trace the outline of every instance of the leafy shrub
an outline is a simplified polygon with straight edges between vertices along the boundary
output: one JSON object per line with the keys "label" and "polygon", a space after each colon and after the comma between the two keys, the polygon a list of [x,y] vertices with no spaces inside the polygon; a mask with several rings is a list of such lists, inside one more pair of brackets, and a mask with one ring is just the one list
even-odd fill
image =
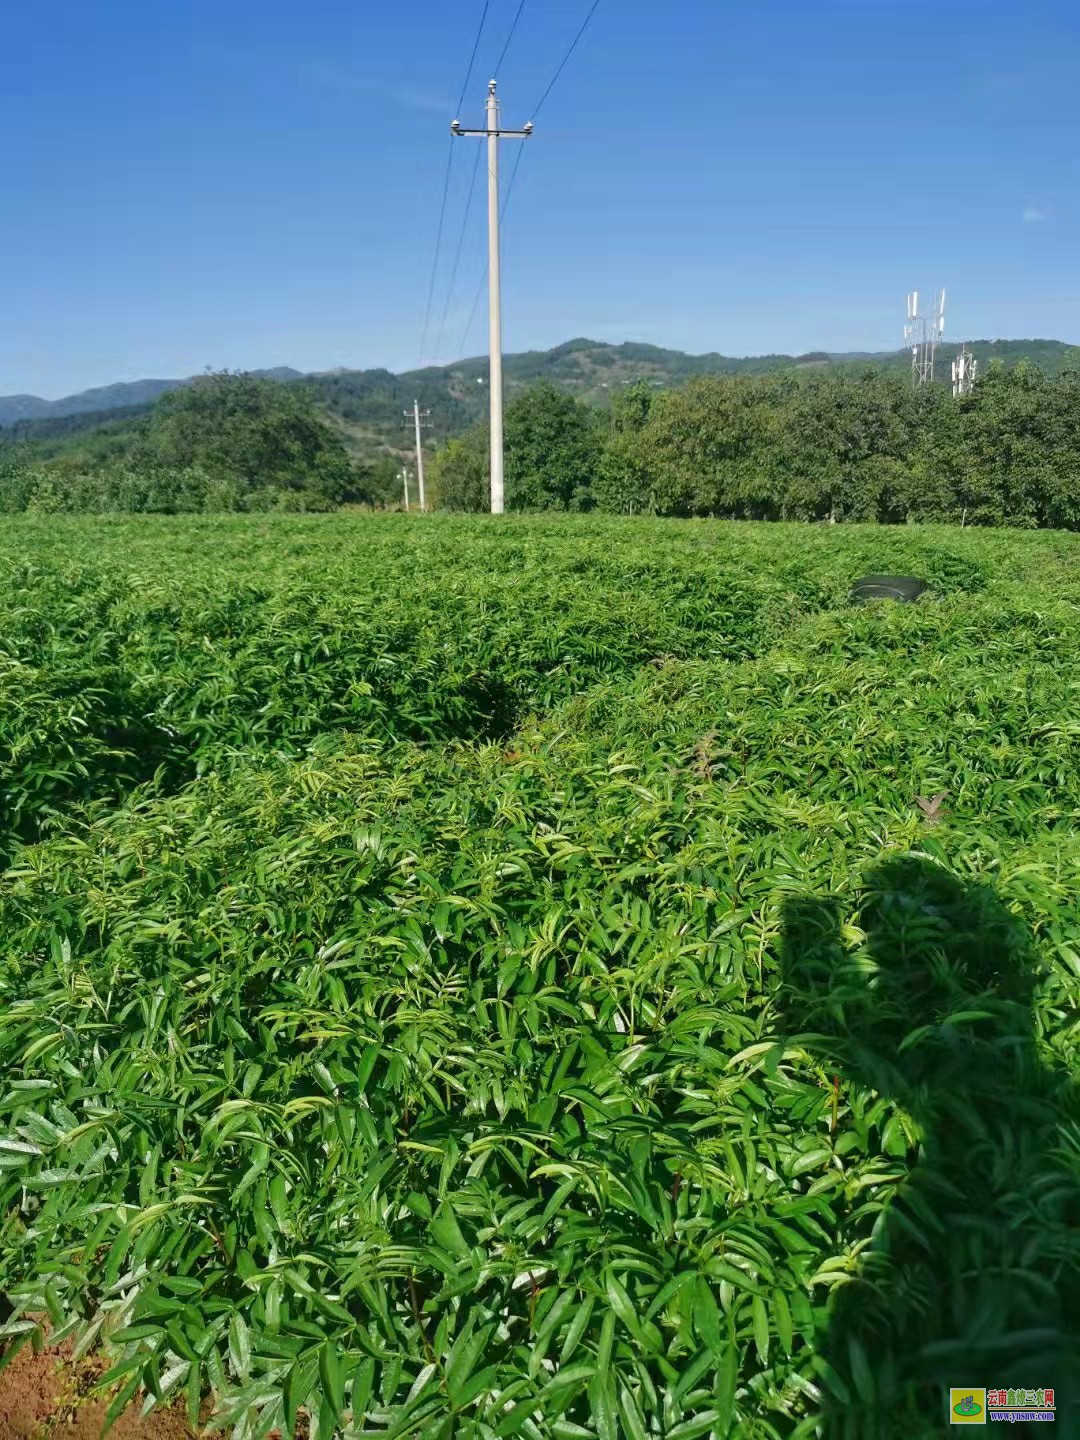
{"label": "leafy shrub", "polygon": [[[4,652],[52,684],[49,704],[80,697],[86,773],[107,775],[106,726],[120,699],[192,766],[166,790],[131,776],[14,853],[0,889],[0,1061],[13,1080],[0,1102],[0,1278],[14,1344],[51,1325],[109,1339],[121,1399],[216,1396],[219,1422],[243,1440],[305,1420],[315,1435],[769,1436],[930,1434],[950,1379],[990,1368],[1006,1386],[1035,1371],[1074,1394],[1080,1300],[1080,1169],[1076,1124],[1080,771],[1076,727],[1078,576],[1064,536],[606,521],[279,517],[85,522],[24,517],[0,540],[0,559],[30,600],[11,616]],[[938,567],[933,594],[915,606],[849,607],[846,593],[886,546],[890,566]],[[15,753],[4,788],[31,792],[30,772]],[[502,729],[490,728],[494,687],[507,702]],[[80,695],[95,672],[110,701]]]}
{"label": "leafy shrub", "polygon": [[288,510],[327,510],[352,497],[359,483],[340,437],[302,389],[244,375],[222,373],[163,395],[147,419],[134,432],[126,453],[114,454],[107,448],[96,464],[78,456],[46,465],[15,448],[0,453],[0,513],[171,513]]}

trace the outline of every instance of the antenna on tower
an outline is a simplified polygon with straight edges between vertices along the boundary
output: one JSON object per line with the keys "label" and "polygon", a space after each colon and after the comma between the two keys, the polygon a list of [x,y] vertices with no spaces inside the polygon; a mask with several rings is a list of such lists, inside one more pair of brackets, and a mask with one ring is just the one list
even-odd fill
{"label": "antenna on tower", "polygon": [[960,352],[952,362],[952,393],[955,398],[971,393],[974,387],[977,371],[977,361],[975,357],[968,349],[965,341],[962,345]]}
{"label": "antenna on tower", "polygon": [[934,380],[936,350],[944,331],[945,289],[933,292],[929,314],[919,315],[918,292],[913,290],[907,297],[907,321],[904,331],[905,345],[910,348],[912,360],[912,379],[914,387]]}

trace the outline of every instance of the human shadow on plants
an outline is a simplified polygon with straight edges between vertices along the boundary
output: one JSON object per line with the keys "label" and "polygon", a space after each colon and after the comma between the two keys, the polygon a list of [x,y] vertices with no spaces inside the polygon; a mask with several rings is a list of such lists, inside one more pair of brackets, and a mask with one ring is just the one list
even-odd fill
{"label": "human shadow on plants", "polygon": [[1068,1127],[1079,1111],[1071,1078],[1040,1061],[1037,1043],[1040,1023],[1049,1013],[1037,1007],[1034,939],[988,885],[963,883],[926,858],[903,857],[880,864],[869,877],[858,918],[865,941],[853,950],[842,939],[843,912],[836,898],[796,898],[785,907],[780,1002],[789,1044],[803,1048],[823,1066],[822,1080],[836,1092],[832,1146],[848,1174],[863,1173],[834,1208],[836,1251],[863,1244],[857,1273],[844,1275],[818,1313],[822,1329],[815,1362],[822,1398],[818,1434],[846,1439],[939,1436],[946,1421],[950,1386],[1055,1388],[1058,1424],[1080,1417],[1080,1158]]}

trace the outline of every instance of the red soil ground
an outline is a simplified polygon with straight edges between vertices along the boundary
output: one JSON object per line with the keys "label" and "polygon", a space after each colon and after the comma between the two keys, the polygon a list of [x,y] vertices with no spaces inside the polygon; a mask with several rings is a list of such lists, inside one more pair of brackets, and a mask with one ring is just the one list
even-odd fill
{"label": "red soil ground", "polygon": [[[109,1401],[89,1392],[102,1368],[92,1357],[73,1363],[69,1345],[45,1349],[37,1356],[27,1344],[4,1370],[0,1371],[0,1440],[99,1440]],[[141,1415],[141,1399],[131,1403],[109,1433],[109,1440],[196,1440],[183,1412],[174,1408],[156,1412],[144,1419]]]}

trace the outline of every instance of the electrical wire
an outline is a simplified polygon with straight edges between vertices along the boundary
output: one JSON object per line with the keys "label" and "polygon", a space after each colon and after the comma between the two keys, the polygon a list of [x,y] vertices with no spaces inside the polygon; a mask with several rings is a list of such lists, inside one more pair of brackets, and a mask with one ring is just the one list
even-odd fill
{"label": "electrical wire", "polygon": [[436,338],[431,354],[437,361],[455,288],[465,238],[475,190],[480,160],[485,148],[484,142],[479,142],[474,146],[475,154],[471,177],[463,216],[449,281],[446,298]]}
{"label": "electrical wire", "polygon": [[[486,262],[475,292],[468,319],[462,332],[458,347],[458,354],[463,355],[466,342],[471,331],[479,303],[488,274],[488,266]],[[514,164],[500,210],[500,225],[503,223],[518,171],[525,149],[524,142],[518,149]]]}
{"label": "electrical wire", "polygon": [[[593,0],[583,21],[562,58],[546,88],[531,113],[533,120],[539,113],[581,40],[601,0]],[[489,269],[486,264],[477,287],[467,321],[458,346],[458,354],[463,355]],[[524,151],[524,143],[519,149],[503,201],[500,210],[500,225],[504,219]],[[504,56],[524,5],[522,0],[503,51]]]}
{"label": "electrical wire", "polygon": [[594,0],[582,24],[544,92],[540,100],[531,113],[534,120],[551,92],[585,32],[601,0]]}
{"label": "electrical wire", "polygon": [[525,6],[526,0],[520,0],[517,11],[493,72],[496,77],[499,75],[501,68]]}
{"label": "electrical wire", "polygon": [[[453,297],[468,220],[471,210],[479,164],[481,148],[478,144],[468,194],[445,303],[432,355],[437,358],[440,352],[441,342]],[[520,0],[517,9],[492,74],[498,76],[525,8],[526,0]],[[475,47],[470,64],[470,74],[476,51]],[[459,101],[459,112],[463,101]]]}
{"label": "electrical wire", "polygon": [[[426,349],[442,240],[454,152],[454,137],[451,135],[444,175],[438,223],[427,296],[418,365],[422,366]],[[460,112],[468,86],[491,1],[485,0],[457,108]]]}
{"label": "electrical wire", "polygon": [[426,351],[438,264],[441,245],[454,149],[454,140],[451,136],[443,182],[442,195],[433,256],[429,281],[418,362],[418,368],[422,367]]}
{"label": "electrical wire", "polygon": [[[431,354],[436,360],[440,352],[441,343],[454,293],[469,216],[471,211],[482,147],[478,146],[470,181],[468,193],[445,302],[436,339]],[[516,12],[492,74],[498,76],[526,5],[526,0],[520,0]],[[477,51],[475,45],[469,68],[470,76]],[[460,114],[465,92],[464,88],[457,108]]]}
{"label": "electrical wire", "polygon": [[491,0],[485,0],[480,22],[475,39],[465,79],[461,91],[457,108],[458,115],[460,114],[476,57],[479,44],[483,31]]}

